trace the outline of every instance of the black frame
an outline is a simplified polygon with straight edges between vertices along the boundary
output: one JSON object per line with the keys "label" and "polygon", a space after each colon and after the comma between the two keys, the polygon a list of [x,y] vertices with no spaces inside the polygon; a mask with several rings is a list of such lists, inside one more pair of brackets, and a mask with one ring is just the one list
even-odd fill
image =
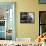
{"label": "black frame", "polygon": [[[20,23],[34,23],[35,21],[35,13],[33,12],[20,12]],[[21,22],[22,13],[23,14],[27,13],[25,14],[33,13],[34,21],[32,22]],[[27,14],[27,16],[28,16],[28,15]]]}
{"label": "black frame", "polygon": [[40,25],[46,25],[46,24],[40,24],[40,12],[46,12],[46,11],[39,11],[39,37],[41,33],[40,30]]}
{"label": "black frame", "polygon": [[39,4],[46,4],[46,3],[39,2],[41,1],[39,0],[38,0]]}
{"label": "black frame", "polygon": [[40,35],[40,14],[39,16],[39,37]]}

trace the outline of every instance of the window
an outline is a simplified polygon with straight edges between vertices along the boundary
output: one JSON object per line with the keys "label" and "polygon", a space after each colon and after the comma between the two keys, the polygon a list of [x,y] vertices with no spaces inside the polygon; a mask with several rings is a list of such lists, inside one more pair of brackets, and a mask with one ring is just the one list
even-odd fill
{"label": "window", "polygon": [[39,11],[39,35],[45,33],[46,31],[46,11]]}
{"label": "window", "polygon": [[2,2],[4,3],[0,3],[0,40],[15,40],[15,3],[13,2],[9,3],[11,2],[7,3],[9,2]]}

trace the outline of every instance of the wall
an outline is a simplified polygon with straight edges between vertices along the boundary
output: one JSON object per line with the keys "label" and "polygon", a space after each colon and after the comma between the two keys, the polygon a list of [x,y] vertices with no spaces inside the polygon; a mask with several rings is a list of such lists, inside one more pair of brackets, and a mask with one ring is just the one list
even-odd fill
{"label": "wall", "polygon": [[[38,0],[2,0],[4,1],[0,1],[1,2],[16,2],[16,37],[19,38],[26,38],[24,37],[29,38],[36,38],[38,36],[39,30],[39,10],[46,10],[46,4],[44,5],[45,4],[41,5],[43,4],[38,4]],[[21,24],[20,21],[20,12],[23,12],[21,11],[26,12],[26,11],[29,12],[34,12],[35,14],[35,23],[33,24]]]}
{"label": "wall", "polygon": [[[17,37],[19,37],[19,38],[21,37],[24,38],[22,37],[26,38],[24,37],[29,38],[34,38],[39,34],[37,34],[39,30],[38,27],[38,22],[39,24],[38,19],[38,12],[39,8],[38,7],[37,0],[36,1],[34,0],[19,0],[18,3],[16,2],[17,5],[18,4],[16,8],[18,8],[17,11],[17,18],[16,16],[17,20]],[[20,13],[21,11],[25,12],[24,11],[30,12],[34,12],[35,14],[35,23],[33,24],[21,24],[20,21]]]}

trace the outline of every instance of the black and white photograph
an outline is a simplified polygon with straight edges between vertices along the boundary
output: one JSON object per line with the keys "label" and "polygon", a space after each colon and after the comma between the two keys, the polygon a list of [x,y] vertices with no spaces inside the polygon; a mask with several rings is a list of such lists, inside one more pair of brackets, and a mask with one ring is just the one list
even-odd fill
{"label": "black and white photograph", "polygon": [[34,23],[34,15],[35,17],[34,13],[35,12],[20,12],[20,23]]}

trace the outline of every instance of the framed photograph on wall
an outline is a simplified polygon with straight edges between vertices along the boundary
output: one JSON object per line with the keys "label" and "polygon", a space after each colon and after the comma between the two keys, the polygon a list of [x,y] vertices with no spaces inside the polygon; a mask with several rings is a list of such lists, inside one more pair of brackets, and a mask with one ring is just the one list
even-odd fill
{"label": "framed photograph on wall", "polygon": [[40,4],[46,4],[46,0],[38,0]]}
{"label": "framed photograph on wall", "polygon": [[20,12],[20,23],[34,23],[35,19],[34,20],[35,17],[34,12]]}

